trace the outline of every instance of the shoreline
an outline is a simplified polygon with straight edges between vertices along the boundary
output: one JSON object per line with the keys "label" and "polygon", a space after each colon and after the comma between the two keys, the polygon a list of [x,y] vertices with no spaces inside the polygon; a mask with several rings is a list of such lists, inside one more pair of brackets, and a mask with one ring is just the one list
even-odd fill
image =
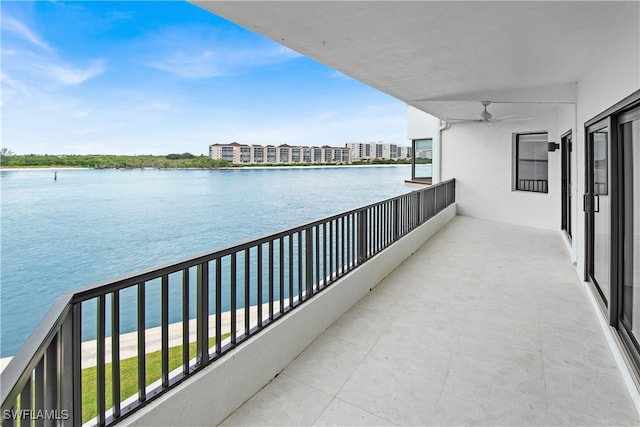
{"label": "shoreline", "polygon": [[8,167],[0,166],[0,171],[48,171],[71,170],[92,170],[96,168],[62,166],[64,167],[40,166],[35,166],[13,167]]}
{"label": "shoreline", "polygon": [[154,168],[150,167],[132,168],[99,168],[77,167],[61,166],[63,167],[43,166],[7,167],[0,166],[0,171],[51,171],[74,170],[164,170],[213,170],[217,171],[226,170],[252,170],[305,169],[309,168],[313,169],[334,168],[385,167],[390,167],[411,166],[407,163],[399,164],[361,164],[355,165],[351,164],[335,165],[295,165],[253,166],[238,166],[214,168]]}

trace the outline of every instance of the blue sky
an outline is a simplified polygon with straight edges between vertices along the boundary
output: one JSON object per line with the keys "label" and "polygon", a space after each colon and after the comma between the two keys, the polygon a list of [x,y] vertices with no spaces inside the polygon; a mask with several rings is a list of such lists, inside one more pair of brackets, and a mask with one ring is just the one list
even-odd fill
{"label": "blue sky", "polygon": [[382,141],[406,144],[406,105],[301,55],[186,2],[110,2],[4,1],[0,2],[1,12],[2,145],[19,154],[165,154],[175,152],[207,153],[209,144],[236,141],[249,144],[343,145],[351,141]]}

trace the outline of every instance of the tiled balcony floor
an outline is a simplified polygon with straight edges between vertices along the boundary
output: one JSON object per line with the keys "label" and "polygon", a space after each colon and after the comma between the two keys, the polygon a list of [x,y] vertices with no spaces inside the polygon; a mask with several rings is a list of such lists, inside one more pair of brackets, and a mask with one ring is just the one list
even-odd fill
{"label": "tiled balcony floor", "polygon": [[631,425],[639,425],[638,416],[617,369],[588,297],[574,270],[560,234],[457,216],[312,344],[276,378],[224,421],[223,425]]}

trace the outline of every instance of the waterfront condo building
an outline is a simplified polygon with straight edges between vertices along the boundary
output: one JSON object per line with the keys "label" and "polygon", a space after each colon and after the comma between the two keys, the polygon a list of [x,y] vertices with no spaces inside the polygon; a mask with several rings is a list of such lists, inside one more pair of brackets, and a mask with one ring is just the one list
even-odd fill
{"label": "waterfront condo building", "polygon": [[226,144],[212,144],[209,148],[209,155],[211,159],[218,160],[226,160],[234,164],[299,164],[303,163],[330,164],[350,164],[352,161],[351,150],[347,148],[324,146],[291,146],[286,144],[282,144],[278,146],[270,145],[249,145],[234,142]]}
{"label": "waterfront condo building", "polygon": [[377,159],[386,160],[390,160],[411,159],[411,148],[407,146],[403,146],[391,143],[375,142],[364,143],[356,142],[351,142],[344,145],[351,150],[353,161],[365,161]]}

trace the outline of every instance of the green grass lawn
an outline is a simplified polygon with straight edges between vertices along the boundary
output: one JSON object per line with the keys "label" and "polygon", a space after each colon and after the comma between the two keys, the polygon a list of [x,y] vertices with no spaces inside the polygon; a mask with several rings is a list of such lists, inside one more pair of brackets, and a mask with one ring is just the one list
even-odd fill
{"label": "green grass lawn", "polygon": [[[82,369],[82,413],[83,423],[88,421],[97,416],[97,371],[96,366]],[[138,390],[138,358],[136,357],[120,360],[120,383],[121,389],[120,393],[122,401],[136,394]],[[162,375],[162,357],[161,350],[146,354],[146,382],[147,386],[160,379]],[[105,409],[113,406],[111,389],[112,385],[112,364],[108,362],[105,366],[105,392],[106,396]],[[182,366],[182,346],[169,347],[169,372]],[[189,344],[189,352],[190,358],[195,357],[196,349],[196,342]],[[209,349],[216,344],[216,337],[209,338]],[[223,334],[222,339],[226,339],[231,334]]]}

